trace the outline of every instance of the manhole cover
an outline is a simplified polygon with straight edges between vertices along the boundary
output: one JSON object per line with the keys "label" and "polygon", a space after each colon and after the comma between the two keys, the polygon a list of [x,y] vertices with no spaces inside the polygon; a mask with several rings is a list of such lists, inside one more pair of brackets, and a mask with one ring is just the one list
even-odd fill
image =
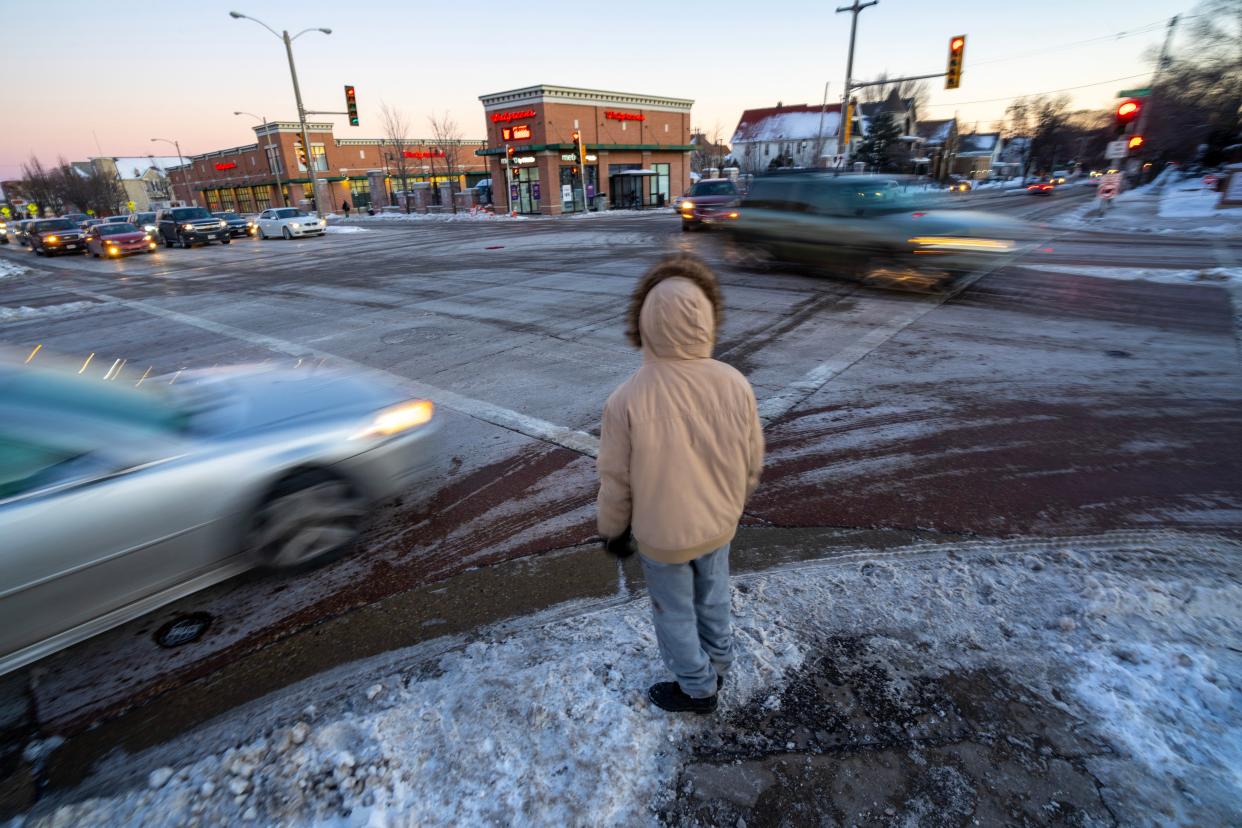
{"label": "manhole cover", "polygon": [[206,613],[193,613],[193,614],[181,616],[164,625],[156,632],[154,637],[157,644],[166,648],[172,648],[197,641],[203,636],[212,623],[212,616]]}
{"label": "manhole cover", "polygon": [[1106,350],[1104,353],[1108,356],[1118,358],[1128,358],[1132,356],[1130,352],[1122,350]]}

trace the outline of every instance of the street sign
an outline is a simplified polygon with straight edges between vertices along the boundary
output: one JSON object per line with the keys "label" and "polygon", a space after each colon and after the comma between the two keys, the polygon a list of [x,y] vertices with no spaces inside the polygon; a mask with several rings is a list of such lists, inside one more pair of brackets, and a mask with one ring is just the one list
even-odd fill
{"label": "street sign", "polygon": [[132,200],[128,200],[130,201],[127,201],[127,205],[131,211],[134,210],[136,206],[136,202]]}
{"label": "street sign", "polygon": [[1125,139],[1110,141],[1107,145],[1105,154],[1107,159],[1112,160],[1125,158],[1128,152],[1128,141]]}
{"label": "street sign", "polygon": [[1120,193],[1122,185],[1122,173],[1107,173],[1101,177],[1099,186],[1097,192],[1097,196],[1102,199],[1109,200],[1115,197]]}
{"label": "street sign", "polygon": [[27,205],[27,211],[33,215],[35,215],[38,213],[38,209],[37,204],[31,203]]}
{"label": "street sign", "polygon": [[0,214],[4,214],[2,215],[6,218],[10,217],[11,212],[9,207],[5,206],[0,208]]}
{"label": "street sign", "polygon": [[1117,94],[1117,98],[1145,97],[1149,97],[1151,93],[1151,88],[1139,88],[1135,89],[1123,90]]}
{"label": "street sign", "polygon": [[1106,200],[1110,200],[1114,198],[1118,195],[1118,189],[1113,185],[1109,185],[1101,184],[1097,192],[1097,196],[1101,199]]}

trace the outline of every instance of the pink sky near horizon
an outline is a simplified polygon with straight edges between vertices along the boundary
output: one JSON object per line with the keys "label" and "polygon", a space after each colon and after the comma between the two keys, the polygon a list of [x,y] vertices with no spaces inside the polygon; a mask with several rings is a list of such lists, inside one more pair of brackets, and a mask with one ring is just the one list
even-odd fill
{"label": "pink sky near horizon", "polygon": [[[119,11],[87,0],[64,0],[53,28],[35,4],[7,10],[5,66],[29,68],[0,82],[0,178],[18,177],[21,163],[33,154],[43,160],[176,153],[169,144],[150,142],[151,137],[176,138],[186,156],[253,142],[253,118],[231,114],[240,109],[282,121],[296,118],[288,69],[281,41],[253,22],[229,18],[232,7],[277,28],[331,27],[334,34],[306,33],[294,46],[305,104],[312,109],[343,110],[343,84],[356,85],[362,126],[351,129],[343,116],[314,116],[335,123],[337,137],[381,137],[378,109],[386,101],[408,114],[416,136],[428,133],[427,116],[449,111],[468,138],[484,135],[480,94],[543,83],[693,98],[695,125],[710,131],[718,122],[727,139],[743,109],[786,103],[818,103],[828,80],[830,101],[841,96],[850,16],[832,12],[839,3],[793,2],[761,9],[731,0],[703,8],[638,0],[625,8],[626,22],[582,24],[589,7],[557,0],[520,12],[493,0],[454,8],[449,15],[386,0],[354,6],[320,0],[292,4],[262,0],[234,0],[181,6],[140,0]],[[942,71],[949,37],[968,34],[963,87],[949,92],[936,80],[924,119],[958,115],[966,128],[989,128],[1013,96],[1097,84],[1068,92],[1083,109],[1110,106],[1119,88],[1145,85],[1151,70],[1150,52],[1163,40],[1165,18],[1190,8],[1189,0],[1044,0],[1037,24],[1025,4],[1011,11],[992,0],[883,0],[861,14],[855,64],[857,78]],[[101,29],[100,18],[115,19],[114,27]]]}

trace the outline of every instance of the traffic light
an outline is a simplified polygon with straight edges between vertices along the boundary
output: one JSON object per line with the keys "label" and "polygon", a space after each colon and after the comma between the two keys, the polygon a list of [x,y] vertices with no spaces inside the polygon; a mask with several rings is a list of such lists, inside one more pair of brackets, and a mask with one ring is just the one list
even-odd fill
{"label": "traffic light", "polygon": [[309,169],[308,158],[303,144],[299,141],[294,143],[295,152],[299,163],[302,167]]}
{"label": "traffic light", "polygon": [[1130,151],[1140,149],[1144,142],[1144,138],[1140,135],[1131,135],[1127,142],[1127,149]]}
{"label": "traffic light", "polygon": [[506,145],[506,155],[508,166],[512,167],[514,163],[515,153],[515,149],[510,145]]}
{"label": "traffic light", "polygon": [[1124,100],[1118,105],[1115,115],[1115,126],[1118,135],[1124,133],[1128,126],[1137,119],[1142,110],[1143,104],[1141,100],[1134,98],[1129,98]]}
{"label": "traffic light", "polygon": [[355,87],[351,85],[344,85],[345,95],[350,126],[359,126],[359,121],[357,105],[355,93]]}
{"label": "traffic light", "polygon": [[585,145],[579,131],[574,131],[571,135],[571,139],[574,144],[574,153],[578,165],[585,165],[586,161],[586,154]]}
{"label": "traffic light", "polygon": [[966,39],[964,34],[950,38],[948,60],[945,84],[946,89],[959,89],[963,68],[964,50]]}

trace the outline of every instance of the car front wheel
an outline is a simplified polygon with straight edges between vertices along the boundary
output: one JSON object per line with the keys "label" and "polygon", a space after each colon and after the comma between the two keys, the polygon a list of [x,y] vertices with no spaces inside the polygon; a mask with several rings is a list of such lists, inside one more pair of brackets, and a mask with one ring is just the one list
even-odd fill
{"label": "car front wheel", "polygon": [[221,240],[222,245],[227,245],[231,243],[232,239],[228,237],[225,238]]}
{"label": "car front wheel", "polygon": [[253,516],[248,527],[244,544],[244,553],[259,566],[276,569],[300,568],[327,561],[343,553],[359,536],[367,507],[366,501],[348,481],[322,470],[308,470],[287,477],[276,485]]}
{"label": "car front wheel", "polygon": [[285,240],[292,240],[292,235],[288,227],[284,227],[282,230],[282,235]]}

